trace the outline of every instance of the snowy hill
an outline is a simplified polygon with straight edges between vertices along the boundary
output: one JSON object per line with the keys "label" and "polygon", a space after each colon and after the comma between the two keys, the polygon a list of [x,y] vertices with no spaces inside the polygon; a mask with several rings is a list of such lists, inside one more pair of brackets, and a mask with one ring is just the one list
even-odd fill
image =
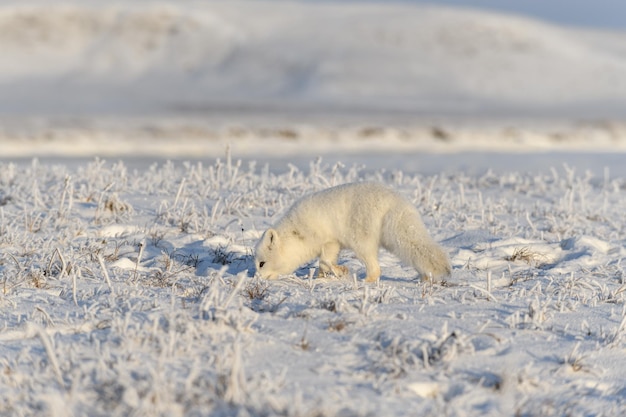
{"label": "snowy hill", "polygon": [[626,102],[626,35],[565,29],[525,18],[475,11],[404,4],[250,1],[198,2],[194,1],[166,2],[25,1],[4,3],[0,10],[0,50],[4,51],[0,66],[0,112],[25,114],[163,112],[232,108],[288,107],[418,111],[428,113],[498,111],[509,109],[555,109],[578,112],[586,108],[621,108]]}

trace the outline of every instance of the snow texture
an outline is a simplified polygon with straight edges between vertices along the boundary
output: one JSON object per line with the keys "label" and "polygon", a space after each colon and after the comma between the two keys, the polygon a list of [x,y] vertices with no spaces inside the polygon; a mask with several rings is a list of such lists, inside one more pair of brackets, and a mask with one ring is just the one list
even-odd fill
{"label": "snow texture", "polygon": [[[625,372],[626,324],[624,265],[626,250],[623,208],[626,204],[625,178],[597,178],[560,167],[549,172],[469,175],[455,171],[429,175],[398,171],[377,171],[313,161],[306,170],[295,168],[277,173],[267,166],[246,165],[227,157],[210,163],[164,164],[130,172],[125,165],[96,160],[69,170],[65,165],[0,163],[0,391],[0,414],[25,416],[98,415],[228,416],[319,415],[354,416],[380,415],[467,416],[533,415],[617,415],[626,408]],[[364,268],[348,251],[339,260],[354,273],[346,279],[313,279],[313,263],[276,282],[253,278],[253,246],[264,229],[303,194],[337,184],[364,180],[380,181],[394,187],[418,207],[431,234],[449,253],[455,270],[445,286],[418,282],[414,271],[389,254],[381,251],[382,278],[378,286],[363,284]]]}

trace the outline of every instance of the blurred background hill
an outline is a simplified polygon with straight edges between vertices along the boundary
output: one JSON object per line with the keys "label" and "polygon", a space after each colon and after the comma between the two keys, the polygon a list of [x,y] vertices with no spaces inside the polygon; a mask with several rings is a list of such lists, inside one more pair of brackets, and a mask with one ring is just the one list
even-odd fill
{"label": "blurred background hill", "polygon": [[260,109],[265,108],[396,111],[435,114],[494,114],[520,112],[538,116],[546,112],[578,115],[616,115],[626,108],[626,33],[565,27],[519,15],[475,9],[436,6],[415,2],[393,3],[382,2],[184,1],[127,1],[123,2],[69,1],[3,3],[0,9],[0,50],[4,51],[0,66],[0,112],[22,114],[112,114]]}
{"label": "blurred background hill", "polygon": [[[622,120],[626,111],[626,33],[615,18],[625,5],[607,0],[595,2],[565,1],[492,1],[488,0],[427,2],[238,0],[234,1],[152,0],[101,1],[91,0],[25,0],[0,3],[0,139],[4,155],[32,155],[46,148],[94,153],[147,152],[146,145],[109,147],[111,140],[141,139],[180,140],[232,139],[241,137],[290,139],[342,137],[343,133],[324,131],[323,126],[341,123],[359,127],[357,136],[377,139],[426,137],[451,144],[460,135],[448,126],[489,122],[504,125],[505,133],[467,135],[471,144],[476,138],[511,137],[514,144],[529,142],[517,129],[560,121],[581,123],[601,131],[601,138],[612,149],[616,137],[624,137]],[[424,132],[390,132],[379,127],[415,125],[426,126]],[[560,143],[569,132],[539,132],[552,143]],[[257,130],[270,124],[275,130]],[[314,126],[313,133],[300,125]]]}

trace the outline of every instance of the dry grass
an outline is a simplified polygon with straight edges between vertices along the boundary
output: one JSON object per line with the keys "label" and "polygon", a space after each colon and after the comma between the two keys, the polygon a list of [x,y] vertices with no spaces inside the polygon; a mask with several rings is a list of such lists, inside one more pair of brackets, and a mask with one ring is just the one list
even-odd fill
{"label": "dry grass", "polygon": [[505,257],[505,261],[506,260],[510,262],[515,262],[519,261],[524,262],[531,266],[538,267],[549,262],[546,255],[539,252],[533,251],[529,246],[522,247],[516,248],[510,256]]}
{"label": "dry grass", "polygon": [[339,318],[341,319],[333,320],[329,321],[328,325],[328,329],[329,331],[340,332],[345,329],[348,324],[345,320],[346,319]]}
{"label": "dry grass", "polygon": [[268,294],[268,290],[270,289],[270,284],[265,281],[258,280],[254,280],[245,287],[243,291],[244,296],[250,300],[262,300],[266,298]]}

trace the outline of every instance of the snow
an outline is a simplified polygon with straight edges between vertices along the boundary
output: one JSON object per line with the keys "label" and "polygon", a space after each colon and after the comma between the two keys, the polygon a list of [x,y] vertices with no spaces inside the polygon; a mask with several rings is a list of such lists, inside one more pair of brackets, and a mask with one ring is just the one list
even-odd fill
{"label": "snow", "polygon": [[[626,191],[623,34],[558,27],[520,17],[432,6],[312,2],[158,2],[6,1],[0,8],[0,89],[0,415],[69,415],[266,416],[283,415],[384,416],[619,415],[626,407],[624,351],[626,347],[624,206]],[[455,271],[445,285],[424,284],[392,255],[381,250],[382,279],[378,285],[364,284],[364,266],[348,251],[339,260],[353,273],[347,278],[315,278],[315,262],[273,282],[254,278],[253,247],[263,231],[302,195],[337,184],[365,180],[382,182],[398,190],[417,206],[430,233],[448,252]]]}
{"label": "snow", "polygon": [[[626,51],[623,33],[560,27],[522,17],[481,11],[410,4],[245,1],[113,2],[59,0],[44,2],[30,0],[3,4],[0,10],[0,45],[4,58],[0,64],[0,158],[7,160],[56,157],[89,160],[95,157],[194,160],[219,157],[228,145],[236,155],[246,159],[316,157],[350,159],[356,154],[416,155],[468,152],[533,153],[565,152],[622,153],[626,148],[624,128]],[[563,158],[558,165],[581,157]],[[576,164],[585,171],[584,161]]]}
{"label": "snow", "polygon": [[[626,406],[623,385],[624,316],[624,258],[626,251],[622,213],[626,184],[623,177],[599,178],[560,168],[547,172],[472,175],[446,171],[434,175],[312,162],[308,168],[277,172],[269,167],[233,161],[228,157],[208,163],[164,164],[130,172],[124,164],[96,160],[71,169],[64,165],[1,163],[0,168],[0,277],[2,281],[1,358],[2,413],[20,415],[126,415],[133,413],[156,415],[406,415],[406,409],[421,415],[494,415],[529,414],[614,415]],[[415,272],[384,251],[380,254],[383,276],[378,286],[364,284],[364,267],[347,251],[340,259],[354,274],[346,279],[315,279],[311,264],[275,282],[253,278],[253,245],[265,228],[300,195],[338,183],[375,179],[393,186],[417,205],[431,233],[449,252],[455,272],[444,286],[416,281]]]}
{"label": "snow", "polygon": [[0,11],[2,61],[0,65],[0,110],[17,114],[81,114],[209,111],[216,108],[279,108],[388,110],[435,113],[445,112],[478,114],[532,112],[535,116],[548,110],[596,116],[612,109],[624,110],[626,60],[623,33],[560,27],[523,17],[483,11],[397,3],[258,1],[105,2],[60,0],[42,1],[5,2]]}

